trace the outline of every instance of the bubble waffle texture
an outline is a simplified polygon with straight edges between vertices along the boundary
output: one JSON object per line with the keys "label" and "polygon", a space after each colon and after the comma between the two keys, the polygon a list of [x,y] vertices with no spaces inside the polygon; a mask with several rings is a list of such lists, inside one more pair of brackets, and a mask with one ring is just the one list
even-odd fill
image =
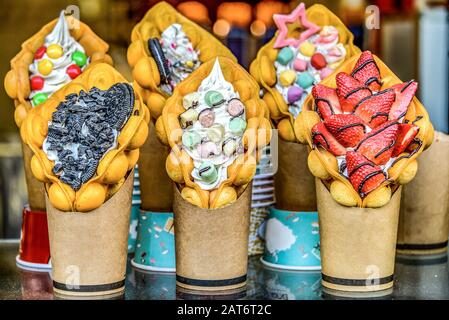
{"label": "bubble waffle texture", "polygon": [[139,91],[150,110],[153,119],[155,120],[161,115],[167,99],[170,96],[159,88],[160,82],[160,75],[156,63],[148,49],[147,43],[150,38],[160,38],[163,31],[172,24],[177,23],[181,25],[193,46],[195,50],[200,50],[199,60],[203,63],[217,56],[226,56],[236,62],[236,59],[231,52],[218,40],[208,32],[182,15],[166,2],[160,2],[152,7],[138,24],[133,28],[131,36],[131,43],[128,49],[127,54],[128,63],[132,69],[132,76],[135,81],[134,85],[137,91]]}
{"label": "bubble waffle texture", "polygon": [[251,182],[256,170],[256,163],[261,150],[271,139],[271,126],[265,104],[259,97],[259,87],[254,79],[239,65],[231,59],[226,57],[219,57],[219,62],[225,79],[233,85],[234,90],[238,92],[241,100],[245,106],[246,116],[248,125],[243,136],[243,144],[246,151],[241,156],[245,160],[240,162],[239,156],[228,168],[228,178],[217,189],[210,192],[203,190],[195,183],[191,175],[193,164],[191,158],[180,148],[182,131],[177,117],[185,110],[182,104],[183,97],[189,93],[196,92],[203,79],[207,77],[212,69],[215,61],[211,60],[203,64],[186,79],[176,87],[172,96],[168,99],[161,118],[157,121],[156,128],[158,136],[162,142],[169,145],[172,150],[167,160],[167,171],[170,177],[179,185],[184,198],[200,207],[215,209],[229,204],[242,194],[246,187]]}
{"label": "bubble waffle texture", "polygon": [[88,181],[76,192],[68,185],[60,181],[52,171],[55,162],[49,160],[42,149],[43,143],[48,133],[48,123],[59,104],[64,101],[66,96],[73,93],[79,94],[81,90],[88,92],[93,86],[105,91],[115,84],[127,82],[125,78],[111,66],[105,63],[98,63],[85,71],[76,79],[53,94],[46,102],[31,109],[20,130],[23,141],[30,147],[34,154],[31,163],[32,172],[37,179],[45,183],[46,188],[51,204],[59,210],[64,211],[88,212],[99,207],[120,189],[129,171],[133,170],[138,158],[139,148],[146,140],[148,133],[148,124],[150,120],[149,112],[139,94],[134,90],[135,100],[131,116],[121,130],[117,140],[117,146],[106,153],[100,161],[95,176]]}
{"label": "bubble waffle texture", "polygon": [[[414,175],[417,168],[416,158],[420,155],[422,151],[431,145],[434,132],[429,116],[425,108],[416,97],[414,97],[403,120],[408,120],[412,123],[416,118],[421,119],[413,123],[420,128],[416,137],[422,141],[422,146],[413,154],[406,152],[400,155],[409,157],[396,162],[388,171],[388,180],[384,181],[380,186],[363,199],[360,196],[347,179],[339,173],[335,156],[321,148],[313,149],[311,129],[319,120],[315,111],[313,95],[309,94],[303,105],[303,110],[300,115],[296,118],[294,125],[295,134],[302,141],[310,146],[313,150],[314,156],[309,159],[309,167],[319,168],[328,173],[324,175],[329,178],[326,184],[330,186],[331,194],[336,201],[344,205],[350,206],[367,207],[379,207],[384,205],[389,202],[392,192],[396,190],[401,183],[408,183]],[[384,90],[396,84],[404,83],[376,56],[372,55],[379,68],[383,83],[380,90]],[[359,55],[353,57],[338,68],[334,74],[320,83],[331,88],[336,88],[336,83],[335,74],[342,72],[350,74],[359,58]],[[319,178],[323,179],[322,174],[318,174],[314,171],[320,171],[315,169],[311,172]]]}
{"label": "bubble waffle texture", "polygon": [[[15,112],[14,116],[16,124],[20,128],[27,114],[33,108],[28,98],[30,94],[29,66],[33,61],[35,52],[44,42],[46,37],[53,29],[59,19],[56,19],[47,24],[39,31],[21,45],[22,49],[10,62],[11,69],[6,75],[4,81],[5,89],[9,97],[14,100],[15,108]],[[66,18],[70,24],[75,23],[79,24],[79,28],[70,30],[72,37],[83,46],[88,57],[90,57],[90,63],[86,68],[86,70],[96,63],[103,62],[113,64],[112,59],[107,53],[109,49],[109,45],[98,36],[85,24],[68,15]]]}
{"label": "bubble waffle texture", "polygon": [[[278,35],[277,31],[272,40],[262,47],[259,51],[256,58],[252,63],[250,67],[250,72],[264,90],[263,99],[266,103],[270,111],[270,116],[275,124],[276,122],[280,137],[284,140],[292,142],[299,142],[295,136],[293,128],[294,118],[288,109],[288,106],[281,95],[275,87],[277,79],[274,63],[280,48],[276,50],[273,46]],[[306,10],[306,15],[308,20],[321,27],[330,25],[335,27],[339,32],[339,43],[343,44],[346,50],[346,59],[360,53],[360,49],[353,44],[354,37],[339,18],[324,6],[319,4],[315,4]],[[293,27],[289,29],[289,38],[294,31]]]}

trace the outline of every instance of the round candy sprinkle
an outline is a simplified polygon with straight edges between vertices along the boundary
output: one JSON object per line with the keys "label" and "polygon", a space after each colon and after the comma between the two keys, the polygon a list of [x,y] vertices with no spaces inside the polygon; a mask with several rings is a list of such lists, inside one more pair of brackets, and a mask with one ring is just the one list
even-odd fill
{"label": "round candy sprinkle", "polygon": [[215,182],[218,178],[218,173],[216,168],[215,165],[210,162],[206,161],[201,164],[199,168],[198,173],[202,180],[206,182],[207,183],[211,183]]}
{"label": "round candy sprinkle", "polygon": [[33,105],[36,106],[46,101],[48,98],[47,94],[40,92],[42,93],[37,93],[37,94],[33,96],[32,101],[33,101]]}
{"label": "round candy sprinkle", "polygon": [[307,62],[304,60],[298,58],[294,60],[293,66],[296,71],[302,72],[306,70],[307,68]]}
{"label": "round candy sprinkle", "polygon": [[43,46],[39,48],[36,50],[34,57],[36,61],[37,60],[41,59],[44,55],[47,49],[45,46]]}
{"label": "round candy sprinkle", "polygon": [[301,96],[303,95],[304,91],[301,87],[295,86],[291,86],[288,90],[287,95],[289,105],[290,104],[300,100]]}
{"label": "round candy sprinkle", "polygon": [[185,64],[188,68],[193,68],[194,66],[194,62],[190,60],[188,61],[186,61]]}
{"label": "round candy sprinkle", "polygon": [[307,41],[306,41],[302,43],[299,48],[300,51],[303,56],[310,57],[315,53],[316,47],[311,43]]}
{"label": "round candy sprinkle", "polygon": [[87,58],[85,54],[83,52],[79,51],[76,51],[72,54],[71,59],[74,63],[80,67],[81,67],[85,66],[87,62]]}
{"label": "round candy sprinkle", "polygon": [[58,44],[52,44],[49,46],[48,47],[46,52],[48,57],[52,59],[56,59],[60,58],[63,54],[63,48]]}
{"label": "round candy sprinkle", "polygon": [[286,70],[282,72],[279,77],[279,80],[282,86],[287,87],[291,85],[291,84],[295,82],[297,76],[295,71],[293,70]]}
{"label": "round candy sprinkle", "polygon": [[316,53],[312,56],[311,61],[311,63],[314,68],[318,70],[320,70],[326,67],[327,63],[325,57],[320,53]]}
{"label": "round candy sprinkle", "polygon": [[239,117],[235,117],[237,118],[233,118],[229,123],[229,128],[231,132],[237,135],[241,135],[244,131],[246,128],[247,124],[245,120]]}
{"label": "round candy sprinkle", "polygon": [[66,69],[66,73],[68,74],[71,79],[74,79],[78,77],[82,72],[82,71],[78,65],[74,64],[72,64]]}
{"label": "round candy sprinkle", "polygon": [[182,136],[182,144],[186,147],[191,149],[192,148],[199,144],[201,142],[201,138],[199,134],[193,131],[185,131]]}
{"label": "round candy sprinkle", "polygon": [[220,92],[212,90],[211,90],[206,93],[204,98],[207,105],[211,107],[216,107],[220,105],[225,102],[225,100],[223,96]]}
{"label": "round candy sprinkle", "polygon": [[46,59],[43,59],[39,61],[38,66],[38,72],[45,76],[49,75],[53,69],[53,64],[50,60]]}
{"label": "round candy sprinkle", "polygon": [[228,103],[227,108],[226,106],[226,111],[233,117],[239,116],[243,114],[244,112],[244,106],[242,102],[238,99],[236,98],[232,98]]}
{"label": "round candy sprinkle", "polygon": [[280,64],[285,65],[286,65],[293,59],[294,55],[293,50],[292,50],[288,47],[283,47],[279,52],[276,59]]}
{"label": "round candy sprinkle", "polygon": [[300,74],[299,74],[297,78],[297,84],[304,89],[306,89],[313,85],[315,78],[308,72],[304,72]]}
{"label": "round candy sprinkle", "polygon": [[35,76],[30,79],[30,84],[32,91],[35,91],[40,90],[43,88],[44,84],[45,81],[43,77],[37,76]]}

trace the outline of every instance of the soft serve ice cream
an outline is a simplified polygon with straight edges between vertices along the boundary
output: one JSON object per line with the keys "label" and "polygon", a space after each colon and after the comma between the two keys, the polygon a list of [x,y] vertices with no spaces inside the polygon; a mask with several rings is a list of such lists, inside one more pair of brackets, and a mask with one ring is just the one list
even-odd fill
{"label": "soft serve ice cream", "polygon": [[31,92],[29,98],[33,106],[43,103],[56,91],[80,75],[88,64],[89,60],[83,47],[71,36],[68,24],[65,17],[64,11],[62,11],[56,24],[52,32],[45,37],[44,43],[35,53],[34,60],[29,67]]}
{"label": "soft serve ice cream", "polygon": [[226,81],[223,75],[218,59],[217,59],[210,74],[203,80],[197,92],[190,93],[183,98],[183,105],[186,110],[179,117],[180,123],[183,130],[182,141],[183,147],[194,162],[194,167],[191,174],[195,182],[204,190],[210,190],[218,188],[222,182],[228,178],[227,169],[241,152],[243,153],[242,137],[247,125],[244,105],[239,99],[238,93],[234,91],[232,84]]}

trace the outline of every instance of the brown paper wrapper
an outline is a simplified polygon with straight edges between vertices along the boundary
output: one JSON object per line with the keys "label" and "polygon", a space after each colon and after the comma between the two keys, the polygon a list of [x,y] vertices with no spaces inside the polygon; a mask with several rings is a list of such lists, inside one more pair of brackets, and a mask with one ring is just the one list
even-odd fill
{"label": "brown paper wrapper", "polygon": [[45,194],[45,189],[44,184],[36,179],[33,174],[31,170],[31,159],[33,156],[33,152],[26,144],[22,143],[23,156],[25,173],[28,195],[28,200],[31,211],[46,211]]}
{"label": "brown paper wrapper", "polygon": [[316,188],[319,217],[322,272],[322,285],[327,288],[341,291],[366,292],[386,290],[393,286],[393,281],[397,233],[401,192],[401,187],[396,191],[388,204],[380,208],[368,208],[344,207],[335,202],[324,184],[317,178]]}
{"label": "brown paper wrapper", "polygon": [[151,121],[149,125],[150,126],[149,135],[145,144],[141,147],[139,159],[138,163],[141,195],[141,208],[146,211],[165,212],[171,212],[173,203],[173,191],[172,180],[168,177],[165,166],[166,159],[169,154],[168,147],[163,145],[157,138],[154,125]]}
{"label": "brown paper wrapper", "polygon": [[87,213],[75,212],[63,212],[54,208],[46,197],[47,207],[50,247],[52,263],[52,275],[54,292],[59,294],[73,296],[91,296],[115,294],[124,290],[126,272],[127,244],[131,206],[133,179],[133,174],[129,174],[122,188],[111,198],[100,207]]}
{"label": "brown paper wrapper", "polygon": [[435,132],[435,138],[434,142],[429,149],[424,152],[418,160],[419,168],[416,177],[407,185],[404,188],[398,234],[398,243],[397,247],[398,253],[405,254],[434,254],[446,252],[449,232],[449,136],[440,132]]}
{"label": "brown paper wrapper", "polygon": [[244,192],[234,203],[219,209],[203,209],[193,205],[183,199],[178,189],[174,186],[174,211],[176,258],[176,267],[177,285],[186,289],[208,291],[214,291],[231,290],[242,287],[246,284],[248,253],[248,243],[250,216],[251,192],[252,187],[248,186]]}
{"label": "brown paper wrapper", "polygon": [[275,206],[277,209],[293,211],[316,211],[317,209],[315,186],[315,177],[310,173],[307,162],[308,156],[308,147],[298,143],[283,141],[280,137],[278,143],[278,170],[275,176],[275,188],[276,202]]}

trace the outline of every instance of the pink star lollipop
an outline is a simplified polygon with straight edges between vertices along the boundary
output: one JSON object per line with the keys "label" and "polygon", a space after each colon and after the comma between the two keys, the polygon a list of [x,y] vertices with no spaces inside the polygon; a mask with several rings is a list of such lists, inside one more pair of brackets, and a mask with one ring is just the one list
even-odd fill
{"label": "pink star lollipop", "polygon": [[[300,3],[298,7],[293,10],[289,15],[285,15],[277,14],[273,15],[273,19],[275,23],[279,30],[276,40],[274,44],[274,48],[279,48],[284,47],[290,45],[297,47],[312,35],[319,31],[320,27],[311,22],[307,20],[304,3]],[[306,30],[303,31],[298,39],[290,38],[286,38],[288,32],[287,23],[293,23],[299,20],[301,24]]]}

